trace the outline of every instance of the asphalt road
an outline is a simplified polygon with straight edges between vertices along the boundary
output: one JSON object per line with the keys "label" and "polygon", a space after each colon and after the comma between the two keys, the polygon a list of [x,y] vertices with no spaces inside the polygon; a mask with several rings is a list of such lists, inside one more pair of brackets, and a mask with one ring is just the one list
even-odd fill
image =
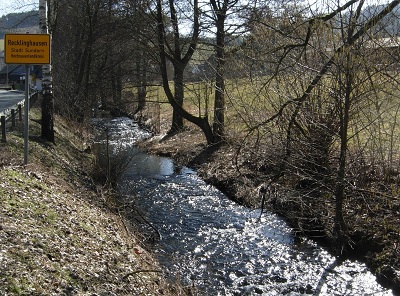
{"label": "asphalt road", "polygon": [[1,90],[0,88],[0,114],[2,115],[5,113],[9,114],[8,113],[14,106],[16,110],[16,108],[17,104],[23,101],[25,97],[24,92],[18,91],[13,91]]}

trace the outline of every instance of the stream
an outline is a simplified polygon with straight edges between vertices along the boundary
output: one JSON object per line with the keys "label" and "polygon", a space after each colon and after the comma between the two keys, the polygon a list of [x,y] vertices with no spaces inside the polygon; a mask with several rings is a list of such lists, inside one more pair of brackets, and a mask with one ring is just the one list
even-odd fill
{"label": "stream", "polygon": [[[171,159],[147,154],[134,148],[135,141],[151,136],[126,117],[108,121],[95,121],[100,128],[107,127],[112,152],[128,151],[132,158],[118,183],[119,193],[139,210],[148,223],[143,224],[147,233],[153,231],[152,248],[161,265],[165,268],[168,277],[173,281],[180,280],[183,284],[194,287],[199,295],[390,295],[394,295],[391,291],[382,287],[364,264],[351,260],[340,261],[323,248],[311,240],[295,238],[291,228],[278,216],[268,212],[261,215],[259,210],[252,210],[236,204],[215,188],[201,180],[195,172],[189,168],[176,166]],[[99,141],[99,145],[104,145],[104,141]]]}

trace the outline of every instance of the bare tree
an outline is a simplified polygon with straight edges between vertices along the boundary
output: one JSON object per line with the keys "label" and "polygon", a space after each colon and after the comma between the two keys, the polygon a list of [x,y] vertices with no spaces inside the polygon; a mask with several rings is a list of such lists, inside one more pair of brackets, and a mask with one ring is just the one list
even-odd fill
{"label": "bare tree", "polygon": [[[180,36],[178,24],[181,20],[177,19],[178,15],[173,5],[171,6],[174,2],[169,1],[169,7],[171,27],[171,33],[169,34],[167,25],[162,7],[162,1],[158,1],[159,43],[161,58],[161,64],[163,79],[163,84],[169,101],[173,107],[174,113],[199,126],[203,131],[209,144],[217,144],[223,141],[225,125],[225,79],[226,45],[229,39],[231,41],[244,33],[237,28],[244,28],[247,26],[243,23],[237,24],[238,19],[241,21],[239,12],[246,9],[250,6],[251,0],[247,5],[241,6],[237,0],[231,1],[223,0],[225,1],[202,1],[201,16],[197,1],[194,1],[195,12],[191,21],[193,25],[192,36],[190,39]],[[207,107],[201,116],[199,111],[199,117],[193,116],[182,107],[184,92],[183,77],[184,71],[198,43],[200,26],[199,21],[200,17],[202,25],[201,28],[206,32],[206,36],[215,35],[215,39],[210,37],[204,38],[212,42],[205,42],[206,46],[213,46],[215,50],[215,54],[209,61],[209,68],[214,72],[215,89],[213,112],[213,121],[212,128],[209,123],[208,116],[208,103],[207,98],[203,98]],[[167,81],[168,81],[167,61],[170,61],[174,68],[174,79],[175,91],[173,95]],[[183,57],[182,51],[183,47],[188,49]],[[172,36],[172,45],[168,43],[169,36]],[[185,40],[191,40],[190,45],[185,45]],[[237,17],[234,21],[233,15]],[[230,23],[226,23],[229,19]],[[170,92],[173,97],[170,97]]]}
{"label": "bare tree", "polygon": [[224,76],[225,72],[225,24],[227,17],[227,12],[232,6],[237,4],[238,1],[230,1],[226,0],[220,1],[211,0],[210,2],[212,6],[213,11],[215,15],[216,29],[216,80],[215,91],[214,114],[213,131],[217,142],[221,141],[224,135],[225,121],[225,80]]}
{"label": "bare tree", "polygon": [[[199,13],[198,0],[193,1],[192,13],[190,12],[193,16],[192,20],[180,19],[184,15],[184,11],[178,11],[186,8],[180,7],[175,3],[180,1],[169,0],[166,4],[168,8],[168,20],[163,12],[163,8],[164,6],[162,1],[157,1],[157,7],[158,11],[157,15],[157,19],[159,34],[160,50],[163,51],[162,55],[166,57],[168,61],[170,61],[174,70],[173,78],[174,84],[174,92],[173,99],[178,106],[183,109],[184,91],[184,72],[196,49],[198,43],[199,33]],[[178,109],[174,108],[171,128],[169,132],[176,132],[182,130],[184,125],[182,112]],[[191,37],[182,35],[180,27],[183,26],[185,21],[190,21],[192,24],[192,28]],[[171,33],[167,33],[167,28],[170,23]],[[188,3],[182,2],[183,6],[187,6]],[[169,85],[164,85],[164,88],[169,88]],[[169,23],[166,23],[167,19]]]}
{"label": "bare tree", "polygon": [[[270,58],[271,63],[269,79],[264,81],[264,88],[277,94],[270,97],[283,99],[269,101],[269,105],[276,109],[266,119],[248,124],[250,132],[258,132],[268,124],[276,131],[276,125],[281,126],[278,132],[284,153],[281,157],[279,171],[275,174],[278,178],[284,175],[292,180],[296,188],[301,190],[306,198],[315,194],[325,194],[332,197],[335,206],[333,222],[335,234],[339,242],[338,249],[345,248],[347,244],[347,224],[344,218],[344,207],[349,186],[347,173],[349,164],[348,156],[350,139],[356,135],[349,135],[354,119],[367,109],[362,107],[367,102],[371,102],[371,97],[377,89],[371,74],[379,70],[376,61],[359,58],[365,53],[371,54],[373,42],[369,34],[390,13],[398,6],[399,1],[393,1],[372,15],[362,15],[363,1],[351,1],[339,6],[330,13],[309,18],[304,15],[290,26],[282,27],[280,22],[274,24],[269,20],[262,24],[274,36],[275,46],[270,51],[276,58]],[[282,85],[291,86],[285,90]],[[367,126],[373,123],[363,123]],[[279,132],[285,133],[283,137]],[[325,219],[321,213],[321,219]]]}
{"label": "bare tree", "polygon": [[[168,55],[165,49],[169,47],[166,43],[167,38],[166,35],[167,34],[164,22],[158,22],[158,40],[160,59],[160,66],[164,90],[166,94],[168,100],[175,112],[179,113],[179,115],[201,128],[209,144],[215,143],[214,136],[210,125],[208,120],[208,116],[207,112],[203,117],[198,117],[193,115],[189,112],[183,108],[179,101],[176,100],[174,95],[170,88],[167,67],[167,63]],[[161,21],[164,17],[161,0],[157,0],[157,19]],[[194,42],[190,47],[185,56],[183,62],[187,63],[186,60],[190,59],[192,55],[195,48]],[[178,88],[183,87],[183,83],[181,84],[177,79],[178,84],[175,84]],[[193,36],[191,40],[195,41],[197,40],[197,36]],[[195,5],[195,14],[197,14],[197,5]],[[182,58],[176,56],[179,60],[175,62],[178,62]],[[177,54],[180,54],[180,49],[178,49]],[[179,78],[179,76],[175,76],[174,79]],[[179,37],[179,33],[178,36],[173,37],[175,38]],[[181,69],[177,69],[178,73]],[[177,39],[176,42],[180,42]],[[178,43],[176,46],[180,46]],[[198,20],[195,21],[197,24]],[[198,31],[198,27],[196,24],[197,29]],[[179,66],[179,63],[176,64]],[[175,30],[175,34],[177,33]],[[197,35],[198,33],[194,34]]]}
{"label": "bare tree", "polygon": [[131,16],[123,5],[117,1],[96,0],[92,1],[86,0],[80,0],[60,5],[59,25],[54,37],[56,71],[55,75],[58,101],[56,106],[62,113],[81,120],[92,116],[99,108],[110,111],[114,114],[128,114],[130,109],[126,107],[134,102],[122,99],[122,92],[127,88],[131,87],[131,82],[136,70],[136,60],[140,58],[137,48],[137,38],[131,34],[132,28],[129,27]]}
{"label": "bare tree", "polygon": [[[42,68],[43,77],[42,80],[42,95],[43,93],[42,110],[41,137],[51,142],[54,142],[54,101],[52,85],[52,68],[51,64],[47,65],[43,65]],[[54,0],[39,0],[39,24],[41,33],[45,34],[52,33],[55,24],[58,1]]]}

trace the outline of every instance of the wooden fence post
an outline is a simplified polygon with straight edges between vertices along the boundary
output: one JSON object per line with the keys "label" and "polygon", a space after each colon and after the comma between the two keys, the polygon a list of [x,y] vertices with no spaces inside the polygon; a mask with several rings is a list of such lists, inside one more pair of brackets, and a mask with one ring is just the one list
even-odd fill
{"label": "wooden fence post", "polygon": [[22,121],[22,105],[20,104],[18,104],[18,109],[19,121]]}
{"label": "wooden fence post", "polygon": [[1,116],[1,124],[2,136],[2,140],[0,141],[5,142],[6,142],[6,120],[5,116]]}
{"label": "wooden fence post", "polygon": [[11,117],[12,127],[13,129],[16,125],[15,114],[15,109],[11,109]]}

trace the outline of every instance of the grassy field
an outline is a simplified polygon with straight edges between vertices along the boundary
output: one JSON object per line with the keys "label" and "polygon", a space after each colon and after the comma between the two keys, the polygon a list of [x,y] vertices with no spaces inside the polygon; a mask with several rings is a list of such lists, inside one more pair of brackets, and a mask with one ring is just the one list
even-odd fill
{"label": "grassy field", "polygon": [[[234,200],[251,207],[260,207],[261,198],[260,191],[261,186],[266,186],[265,207],[269,210],[280,214],[290,223],[296,233],[313,238],[323,243],[331,250],[341,255],[345,254],[365,262],[385,286],[400,287],[400,249],[398,243],[400,239],[400,231],[398,222],[400,210],[400,174],[398,149],[400,142],[397,122],[400,109],[396,95],[379,90],[374,97],[367,91],[352,104],[347,157],[344,211],[344,218],[348,227],[349,243],[345,252],[335,240],[334,228],[335,214],[335,188],[339,155],[339,135],[340,113],[335,103],[341,102],[341,98],[333,96],[325,86],[318,89],[303,106],[297,117],[297,125],[293,127],[291,157],[286,159],[286,128],[294,106],[289,106],[276,121],[258,129],[243,142],[243,137],[251,124],[263,121],[276,111],[290,94],[296,94],[296,90],[289,89],[286,93],[255,87],[244,80],[237,84],[230,81],[227,86],[227,128],[228,141],[216,151],[208,154],[200,130],[191,126],[180,134],[162,141],[154,140],[142,146],[151,152],[171,156],[180,163],[193,165],[205,181],[216,186]],[[195,113],[198,108],[198,97],[206,97],[204,84],[187,83],[186,102]],[[160,114],[164,133],[168,130],[171,110],[168,104],[162,104]],[[210,106],[213,99],[210,91]],[[386,84],[382,89],[391,87]]]}
{"label": "grassy field", "polygon": [[[289,77],[292,81],[280,79],[266,85],[267,77],[257,77],[257,79],[233,79],[227,80],[225,93],[226,109],[225,119],[227,135],[233,138],[241,138],[253,127],[261,123],[275,114],[284,103],[301,95],[304,88],[304,83]],[[356,150],[365,152],[372,157],[378,157],[381,161],[385,160],[394,165],[399,158],[395,148],[400,145],[398,123],[399,107],[395,89],[390,93],[383,89],[374,95],[373,91],[369,91],[363,96],[355,98],[352,107],[349,134],[351,145]],[[318,87],[303,106],[298,117],[298,124],[302,125],[305,130],[312,125],[324,125],[329,120],[332,124],[331,128],[336,128],[337,133],[340,119],[337,99],[332,95],[333,87],[330,83],[323,81],[327,85]],[[211,125],[213,120],[214,88],[212,81],[185,83],[185,96],[184,107],[195,116],[203,116],[207,114]],[[161,86],[152,86],[147,88],[147,99],[152,103],[159,104],[161,114],[172,114],[172,110]],[[290,115],[294,108],[294,104],[287,107],[280,118],[269,125],[265,125],[258,132],[265,132],[269,138],[272,133],[281,138]],[[385,85],[385,90],[391,85]]]}

